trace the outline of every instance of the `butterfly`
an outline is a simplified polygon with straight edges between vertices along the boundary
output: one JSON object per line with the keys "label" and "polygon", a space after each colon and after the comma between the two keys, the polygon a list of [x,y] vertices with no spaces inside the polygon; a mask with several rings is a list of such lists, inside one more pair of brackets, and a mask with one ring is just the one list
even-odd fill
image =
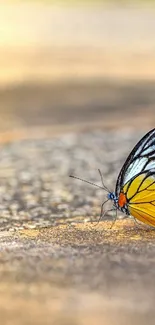
{"label": "butterfly", "polygon": [[113,209],[119,210],[129,216],[130,215],[144,223],[155,227],[155,128],[147,133],[135,146],[127,158],[118,176],[115,189],[115,192],[110,192],[106,186],[104,185],[103,178],[99,170],[101,178],[103,187],[99,186],[88,181],[84,180],[72,175],[69,176],[78,179],[101,188],[108,192],[107,196],[107,200],[102,204],[101,209],[101,213],[100,217],[104,216],[103,215],[103,208],[105,203],[110,200],[113,202]]}

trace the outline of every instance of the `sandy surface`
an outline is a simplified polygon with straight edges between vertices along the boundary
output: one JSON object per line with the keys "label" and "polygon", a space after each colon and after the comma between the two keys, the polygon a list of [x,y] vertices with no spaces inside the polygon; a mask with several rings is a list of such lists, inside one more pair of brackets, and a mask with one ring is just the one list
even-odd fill
{"label": "sandy surface", "polygon": [[154,261],[155,235],[154,231],[141,226],[137,228],[133,222],[117,221],[114,227],[110,230],[111,222],[102,222],[95,228],[90,224],[85,225],[79,224],[67,226],[67,225],[43,229],[39,231],[33,230],[18,231],[14,234],[1,232],[1,241],[0,272],[2,285],[0,291],[1,298],[0,311],[3,324],[40,324],[89,324],[112,324],[154,324],[155,313],[154,308]]}

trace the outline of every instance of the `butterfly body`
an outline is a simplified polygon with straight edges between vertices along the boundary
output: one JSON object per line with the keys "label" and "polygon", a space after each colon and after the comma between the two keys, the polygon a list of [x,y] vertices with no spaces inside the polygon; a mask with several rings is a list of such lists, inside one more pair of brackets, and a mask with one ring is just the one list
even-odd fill
{"label": "butterfly body", "polygon": [[108,192],[107,198],[113,202],[114,207],[127,215],[130,215],[128,208],[127,201],[125,194],[122,191],[119,196],[118,198],[115,193],[111,192],[109,194]]}

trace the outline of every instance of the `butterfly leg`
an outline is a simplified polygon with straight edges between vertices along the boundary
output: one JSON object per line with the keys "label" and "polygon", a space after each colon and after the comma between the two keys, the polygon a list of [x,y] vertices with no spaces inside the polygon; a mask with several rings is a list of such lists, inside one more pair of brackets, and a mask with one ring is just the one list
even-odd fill
{"label": "butterfly leg", "polygon": [[112,229],[117,219],[117,209],[115,208],[113,208],[112,211],[116,211],[116,213],[111,225],[110,229]]}
{"label": "butterfly leg", "polygon": [[94,226],[97,226],[101,220],[102,218],[102,216],[103,218],[106,212],[103,213],[103,209],[104,205],[108,200],[104,202],[103,202],[101,206],[100,216],[98,221],[97,222]]}
{"label": "butterfly leg", "polygon": [[[133,217],[134,221],[135,224],[138,229],[143,229],[143,227],[142,223],[139,223],[135,217]],[[150,225],[149,228],[152,228]]]}
{"label": "butterfly leg", "polygon": [[[101,220],[103,217],[104,219],[104,217],[108,212],[116,210],[117,209],[111,208],[113,209],[106,210],[103,214],[103,206],[102,208],[103,204],[102,203],[101,210],[101,211],[99,219],[95,225],[93,226],[97,226]],[[117,215],[113,223],[114,224],[117,218]]]}
{"label": "butterfly leg", "polygon": [[139,228],[139,224],[135,217],[133,217],[133,220],[135,224],[135,226]]}

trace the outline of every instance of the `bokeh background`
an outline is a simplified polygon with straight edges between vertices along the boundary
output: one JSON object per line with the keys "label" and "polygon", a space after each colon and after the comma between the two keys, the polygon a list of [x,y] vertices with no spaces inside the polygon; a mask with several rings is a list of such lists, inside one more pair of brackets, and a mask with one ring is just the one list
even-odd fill
{"label": "bokeh background", "polygon": [[7,133],[6,137],[18,137],[17,130],[25,129],[32,127],[31,132],[54,132],[60,128],[73,130],[81,128],[89,128],[101,126],[129,126],[154,125],[155,83],[155,45],[154,41],[155,29],[155,17],[154,2],[144,1],[133,2],[127,1],[52,1],[28,1],[0,1],[0,8],[0,92],[0,130]]}

